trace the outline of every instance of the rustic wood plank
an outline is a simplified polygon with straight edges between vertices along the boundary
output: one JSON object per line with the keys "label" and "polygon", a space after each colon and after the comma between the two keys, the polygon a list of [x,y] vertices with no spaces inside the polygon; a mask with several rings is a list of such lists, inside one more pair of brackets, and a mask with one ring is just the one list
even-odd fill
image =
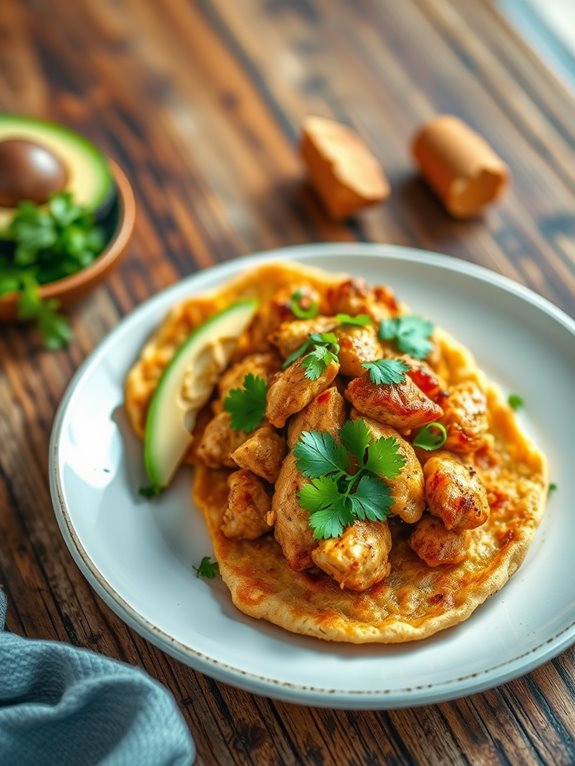
{"label": "rustic wood plank", "polygon": [[[188,273],[247,252],[299,242],[369,240],[411,245],[446,252],[489,267],[529,285],[568,311],[573,311],[575,291],[575,133],[572,121],[573,99],[488,3],[420,0],[398,3],[259,0],[180,2],[25,0],[6,0],[0,14],[0,109],[33,113],[65,122],[93,138],[126,169],[136,189],[139,213],[129,256],[107,284],[73,311],[76,336],[69,350],[52,355],[41,350],[32,328],[0,326],[0,580],[10,597],[9,628],[22,634],[71,641],[140,666],[171,689],[198,743],[198,764],[445,764],[574,764],[575,650],[501,688],[458,701],[416,709],[381,712],[351,712],[306,708],[257,697],[204,677],[160,652],[128,628],[98,598],[80,574],[61,540],[50,504],[46,475],[49,434],[56,407],[74,370],[122,316],[153,293]],[[475,222],[450,220],[416,174],[407,147],[416,128],[434,112],[453,110],[475,125],[510,164],[515,181],[503,203]],[[308,113],[331,115],[356,127],[382,161],[393,188],[389,202],[345,224],[330,224],[304,182],[297,146],[300,121]]]}

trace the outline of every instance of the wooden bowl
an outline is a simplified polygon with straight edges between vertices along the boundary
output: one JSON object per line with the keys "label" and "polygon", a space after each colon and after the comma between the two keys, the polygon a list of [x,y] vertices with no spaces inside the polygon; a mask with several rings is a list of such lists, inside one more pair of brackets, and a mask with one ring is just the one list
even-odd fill
{"label": "wooden bowl", "polygon": [[[107,218],[111,229],[109,241],[102,253],[88,266],[72,275],[49,283],[40,288],[39,293],[43,299],[57,298],[60,303],[61,308],[65,309],[82,298],[103,281],[119,263],[126,250],[135,222],[135,203],[133,191],[127,177],[116,163],[110,161],[110,167],[116,183],[117,197]],[[0,321],[13,321],[18,319],[17,303],[18,294],[9,294],[0,299]]]}

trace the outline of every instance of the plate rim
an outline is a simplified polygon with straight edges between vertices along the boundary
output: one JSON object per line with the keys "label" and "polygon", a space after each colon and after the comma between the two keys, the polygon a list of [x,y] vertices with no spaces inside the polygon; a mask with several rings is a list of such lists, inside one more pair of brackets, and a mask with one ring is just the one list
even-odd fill
{"label": "plate rim", "polygon": [[465,275],[518,296],[553,319],[575,336],[575,321],[555,305],[526,286],[483,266],[436,252],[397,245],[352,242],[304,244],[263,251],[225,261],[187,276],[160,291],[122,318],[88,355],[73,375],[60,402],[53,424],[49,449],[49,478],[52,503],[59,528],[65,543],[76,564],[90,585],[120,619],[158,648],[197,671],[250,692],[290,702],[323,707],[355,709],[390,709],[443,702],[490,689],[524,675],[568,649],[575,641],[575,620],[556,634],[514,658],[470,674],[435,683],[418,685],[401,689],[345,690],[298,684],[253,673],[212,657],[176,639],[154,624],[129,604],[101,574],[76,534],[71,515],[66,503],[59,468],[59,440],[68,406],[78,386],[88,371],[105,353],[108,345],[118,342],[118,336],[125,335],[144,313],[153,312],[155,306],[164,302],[170,293],[178,293],[176,300],[181,300],[186,293],[186,285],[199,287],[189,292],[197,295],[204,281],[214,282],[232,276],[253,264],[285,260],[303,261],[319,256],[350,255],[356,254],[380,259],[407,261]]}

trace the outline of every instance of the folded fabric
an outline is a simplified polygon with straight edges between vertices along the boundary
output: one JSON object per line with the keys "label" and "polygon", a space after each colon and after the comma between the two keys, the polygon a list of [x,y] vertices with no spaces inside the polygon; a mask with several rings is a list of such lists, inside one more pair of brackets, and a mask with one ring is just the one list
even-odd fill
{"label": "folded fabric", "polygon": [[[195,751],[193,740],[172,696],[165,688],[139,669],[63,643],[27,639],[0,631],[0,763],[4,766],[96,766],[188,766],[193,762]],[[7,600],[0,590],[0,630],[4,627]]]}

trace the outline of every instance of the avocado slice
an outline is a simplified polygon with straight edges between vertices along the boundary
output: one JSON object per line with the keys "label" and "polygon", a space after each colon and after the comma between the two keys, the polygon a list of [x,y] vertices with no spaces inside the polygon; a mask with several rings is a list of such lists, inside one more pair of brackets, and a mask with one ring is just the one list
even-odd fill
{"label": "avocado slice", "polygon": [[[86,207],[98,218],[110,207],[115,195],[115,184],[110,168],[104,155],[86,138],[61,125],[33,118],[7,114],[0,114],[0,141],[11,139],[23,139],[37,143],[49,150],[64,163],[68,172],[68,179],[65,190],[70,191],[75,202]],[[8,226],[15,212],[14,208],[0,207],[0,232]]]}
{"label": "avocado slice", "polygon": [[165,369],[152,397],[147,416],[144,439],[144,457],[146,472],[153,488],[157,493],[168,486],[192,441],[192,432],[198,412],[208,401],[219,377],[228,364],[232,353],[240,336],[252,321],[258,306],[257,299],[245,299],[236,302],[213,316],[193,331],[183,343]]}

